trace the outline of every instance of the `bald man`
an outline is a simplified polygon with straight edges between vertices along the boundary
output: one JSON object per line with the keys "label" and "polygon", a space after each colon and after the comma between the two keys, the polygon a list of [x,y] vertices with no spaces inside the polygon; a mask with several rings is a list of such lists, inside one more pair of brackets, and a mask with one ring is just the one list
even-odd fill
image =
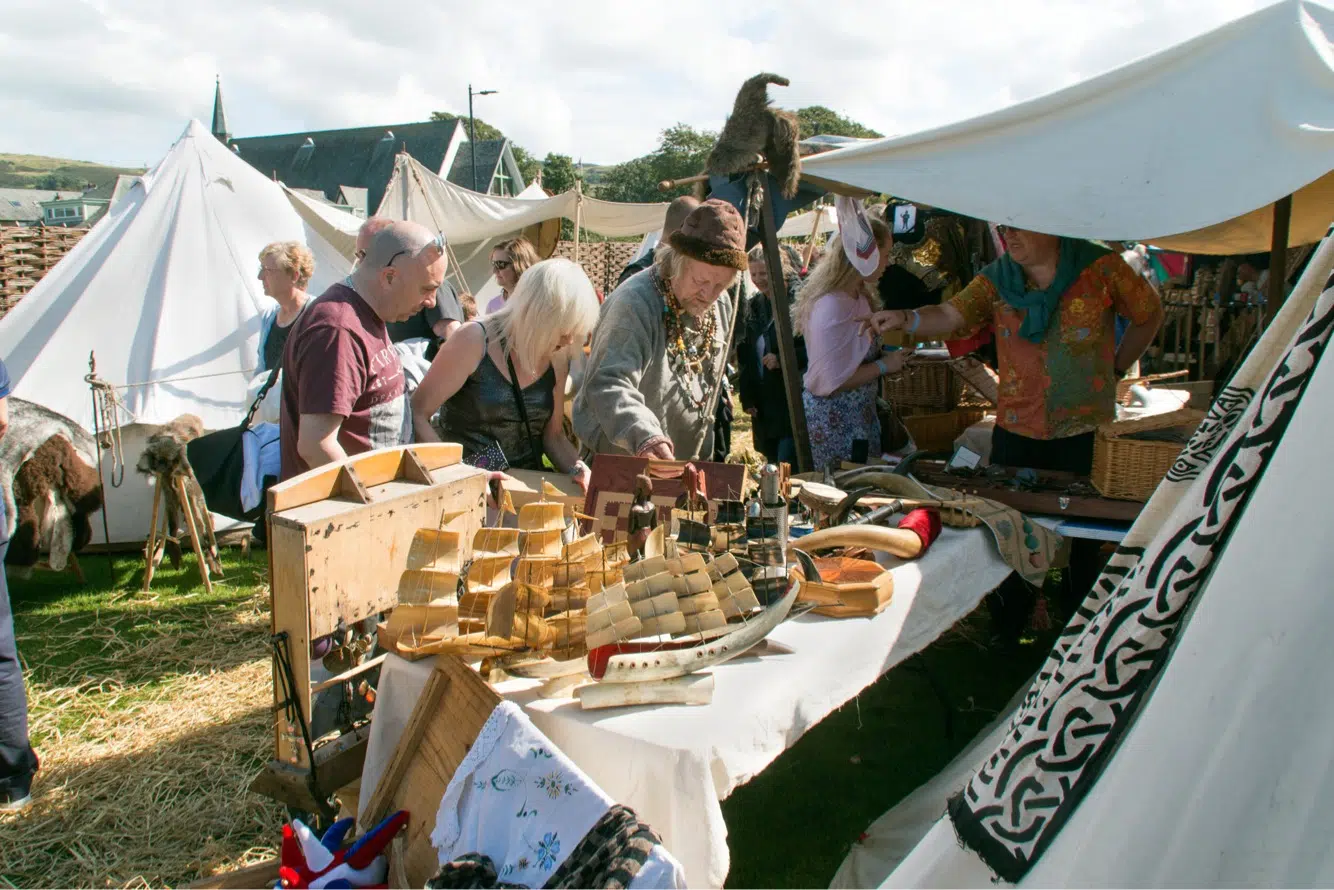
{"label": "bald man", "polygon": [[[449,282],[445,280],[437,293],[434,305],[421,311],[405,320],[389,322],[387,326],[391,341],[395,343],[417,338],[440,341],[444,341],[465,320],[459,296]],[[357,234],[354,257],[358,265],[363,260],[373,236],[394,221],[386,217],[372,216],[363,223]],[[437,342],[426,353],[427,360],[433,358]]]}
{"label": "bald man", "polygon": [[424,227],[412,222],[386,221],[368,236],[357,266],[345,283],[335,284],[310,304],[293,327],[283,358],[280,436],[283,479],[354,454],[401,443],[405,425],[404,374],[388,334],[387,323],[404,320],[433,305],[446,271],[444,243]]}
{"label": "bald man", "polygon": [[[676,198],[668,206],[658,244],[666,244],[670,235],[680,229],[686,218],[700,203],[695,197],[687,195]],[[616,282],[618,287],[635,274],[652,266],[655,252],[650,250],[643,256],[627,265]]]}

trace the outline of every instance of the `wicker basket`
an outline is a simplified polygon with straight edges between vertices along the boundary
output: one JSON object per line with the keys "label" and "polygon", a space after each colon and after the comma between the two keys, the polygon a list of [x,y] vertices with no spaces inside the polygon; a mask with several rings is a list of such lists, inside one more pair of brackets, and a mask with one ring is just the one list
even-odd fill
{"label": "wicker basket", "polygon": [[901,420],[910,433],[917,448],[921,450],[941,452],[953,451],[955,439],[970,426],[982,420],[985,415],[984,409],[979,407],[967,407],[939,413],[926,413],[901,416]]}
{"label": "wicker basket", "polygon": [[1184,407],[1177,411],[1130,421],[1104,424],[1096,431],[1091,477],[1092,485],[1106,498],[1146,502],[1172,466],[1185,445],[1177,443],[1130,438],[1135,434],[1178,427],[1194,429],[1204,417],[1204,412]]}
{"label": "wicker basket", "polygon": [[957,406],[963,387],[962,381],[946,361],[932,360],[909,361],[901,373],[883,379],[881,397],[897,408],[929,409],[936,412],[948,412]]}

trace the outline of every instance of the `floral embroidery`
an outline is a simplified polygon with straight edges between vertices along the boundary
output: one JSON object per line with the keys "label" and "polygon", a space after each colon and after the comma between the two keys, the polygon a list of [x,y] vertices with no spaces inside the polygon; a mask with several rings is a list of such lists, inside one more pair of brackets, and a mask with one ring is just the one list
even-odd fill
{"label": "floral embroidery", "polygon": [[537,862],[538,866],[545,870],[550,870],[554,867],[557,856],[560,850],[560,841],[555,833],[547,832],[540,843],[536,846]]}
{"label": "floral embroidery", "polygon": [[570,795],[574,793],[574,786],[567,781],[559,770],[554,770],[545,776],[541,776],[534,780],[536,787],[544,792],[554,801],[562,795]]}
{"label": "floral embroidery", "polygon": [[552,759],[551,753],[544,748],[535,746],[530,749],[529,756],[535,758]]}

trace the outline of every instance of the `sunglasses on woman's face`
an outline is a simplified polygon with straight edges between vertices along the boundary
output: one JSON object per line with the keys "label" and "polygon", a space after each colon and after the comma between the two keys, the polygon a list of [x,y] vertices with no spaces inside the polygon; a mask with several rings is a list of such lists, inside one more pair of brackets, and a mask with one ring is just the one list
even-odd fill
{"label": "sunglasses on woman's face", "polygon": [[512,265],[512,261],[508,260],[493,260],[491,264],[494,271],[503,271],[510,268]]}

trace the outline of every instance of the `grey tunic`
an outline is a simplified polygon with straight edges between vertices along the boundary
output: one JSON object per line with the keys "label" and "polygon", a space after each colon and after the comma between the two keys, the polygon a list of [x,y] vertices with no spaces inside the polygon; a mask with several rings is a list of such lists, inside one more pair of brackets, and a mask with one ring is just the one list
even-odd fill
{"label": "grey tunic", "polygon": [[[664,434],[671,440],[676,458],[683,460],[710,456],[715,413],[713,403],[697,409],[682,388],[691,385],[677,378],[667,359],[663,299],[654,283],[651,268],[631,276],[606,299],[594,334],[585,379],[573,405],[573,426],[586,452],[634,454],[650,439]],[[712,309],[716,316],[713,382],[725,373],[724,343],[728,335],[734,308],[731,290],[723,294]],[[695,402],[711,394],[694,392]]]}

